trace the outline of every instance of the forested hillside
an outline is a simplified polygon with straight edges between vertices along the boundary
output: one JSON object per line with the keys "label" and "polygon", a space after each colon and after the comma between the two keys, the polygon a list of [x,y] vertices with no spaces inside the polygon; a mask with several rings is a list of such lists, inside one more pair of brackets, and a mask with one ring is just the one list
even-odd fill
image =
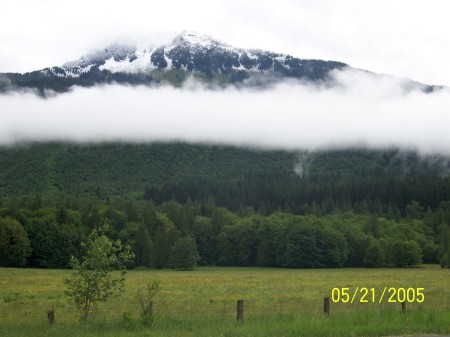
{"label": "forested hillside", "polygon": [[253,150],[223,146],[206,146],[177,143],[163,144],[127,144],[113,143],[89,145],[81,145],[65,143],[43,143],[26,145],[0,149],[0,196],[90,197],[95,196],[104,201],[109,197],[153,200],[157,204],[174,199],[182,204],[189,200],[200,202],[211,201],[216,205],[235,211],[248,206],[263,214],[279,210],[297,214],[327,214],[336,209],[402,216],[407,204],[417,200],[423,207],[437,208],[441,201],[450,199],[449,158],[434,156],[422,157],[413,152],[406,152],[394,149],[381,151],[361,150],[324,151],[315,153]]}
{"label": "forested hillside", "polygon": [[84,145],[64,143],[39,143],[0,149],[0,193],[4,195],[31,195],[40,194],[53,196],[58,195],[85,196],[95,195],[104,198],[111,196],[142,198],[146,187],[159,186],[167,182],[184,183],[201,180],[208,182],[220,182],[237,181],[247,175],[256,175],[292,172],[297,159],[296,154],[277,151],[254,151],[222,146],[201,146],[178,143],[170,144],[129,144],[111,143]]}
{"label": "forested hillside", "polygon": [[448,264],[450,232],[450,184],[448,158],[434,156],[422,157],[413,152],[405,152],[394,149],[381,151],[357,150],[314,152],[261,151],[223,146],[210,146],[179,144],[123,144],[115,143],[88,145],[61,143],[45,143],[1,148],[0,156],[0,265],[7,266],[65,267],[71,255],[80,255],[80,244],[91,230],[105,223],[109,225],[109,235],[131,245],[136,253],[135,267],[141,265],[159,268],[172,267],[172,249],[179,239],[188,237],[195,238],[201,264],[216,265],[289,267],[293,268],[411,266],[424,262]]}

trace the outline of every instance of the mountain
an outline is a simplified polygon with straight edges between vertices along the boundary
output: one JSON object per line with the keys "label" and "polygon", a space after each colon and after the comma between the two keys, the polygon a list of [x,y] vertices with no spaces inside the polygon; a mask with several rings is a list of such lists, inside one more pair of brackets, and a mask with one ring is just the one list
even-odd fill
{"label": "mountain", "polygon": [[284,76],[300,78],[304,77],[312,80],[323,79],[331,69],[344,69],[345,64],[337,62],[329,62],[314,60],[302,60],[286,55],[258,50],[248,50],[236,48],[208,37],[191,32],[184,32],[173,40],[171,44],[155,48],[137,47],[128,47],[115,45],[75,61],[64,64],[61,71],[50,69],[46,72],[68,76],[77,77],[94,69],[105,70],[113,73],[150,74],[157,70],[167,72],[174,71],[174,75],[180,75],[176,79],[182,80],[186,74],[195,73],[208,79],[221,75],[235,81],[241,81],[249,77],[253,74],[272,73]]}
{"label": "mountain", "polygon": [[[263,87],[268,84],[290,78],[306,81],[328,81],[330,71],[351,68],[345,63],[330,61],[302,59],[287,55],[260,50],[236,48],[207,36],[185,31],[174,39],[170,44],[152,47],[140,45],[136,46],[115,44],[82,57],[76,61],[68,62],[63,65],[26,73],[8,73],[0,74],[0,92],[31,89],[36,90],[43,96],[49,91],[65,92],[75,85],[87,87],[102,84],[116,83],[136,85],[151,85],[168,84],[179,86],[188,78],[194,78],[207,85],[216,86],[236,85],[240,86]],[[420,86],[423,91],[433,91],[433,86]]]}

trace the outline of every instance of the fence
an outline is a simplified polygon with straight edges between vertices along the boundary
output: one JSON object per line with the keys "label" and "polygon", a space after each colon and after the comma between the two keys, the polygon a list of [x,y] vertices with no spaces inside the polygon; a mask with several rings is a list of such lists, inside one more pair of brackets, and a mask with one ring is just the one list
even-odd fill
{"label": "fence", "polygon": [[[237,302],[236,319],[239,322],[244,322],[244,301],[243,299],[238,299]],[[325,297],[323,301],[323,314],[329,316],[331,311],[331,304],[330,297]],[[51,325],[55,324],[55,311],[54,309],[47,311],[47,319],[49,324]],[[404,313],[406,312],[406,301],[400,302],[401,306],[401,312]],[[151,310],[152,310],[151,314],[158,314],[153,311],[153,307],[154,305],[152,301],[151,304]]]}

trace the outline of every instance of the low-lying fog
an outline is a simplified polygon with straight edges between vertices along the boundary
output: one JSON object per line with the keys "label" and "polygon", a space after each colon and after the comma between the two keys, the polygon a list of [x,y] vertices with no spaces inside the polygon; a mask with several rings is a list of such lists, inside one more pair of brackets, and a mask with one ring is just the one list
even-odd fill
{"label": "low-lying fog", "polygon": [[409,89],[406,81],[354,71],[334,72],[334,86],[305,84],[300,82],[286,82],[264,90],[238,89],[234,88],[211,90],[189,82],[184,88],[162,87],[130,87],[115,85],[91,88],[75,88],[72,92],[43,99],[32,93],[18,93],[0,96],[0,145],[8,145],[24,141],[66,140],[79,142],[108,141],[148,142],[157,141],[182,141],[200,143],[216,143],[263,148],[274,148],[310,150],[356,146],[375,148],[394,146],[429,153],[450,154],[450,90],[444,89],[428,94],[416,89]]}

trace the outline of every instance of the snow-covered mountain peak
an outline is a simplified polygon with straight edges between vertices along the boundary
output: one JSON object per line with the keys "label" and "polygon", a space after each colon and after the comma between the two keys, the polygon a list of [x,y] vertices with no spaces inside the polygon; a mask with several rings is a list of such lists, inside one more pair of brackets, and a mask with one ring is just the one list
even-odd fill
{"label": "snow-covered mountain peak", "polygon": [[[12,83],[22,86],[35,87],[37,82],[42,91],[47,88],[57,91],[67,90],[73,85],[91,86],[101,83],[120,83],[154,85],[161,83],[169,83],[178,86],[191,77],[212,85],[227,85],[232,84],[248,86],[263,87],[273,82],[280,81],[287,78],[293,78],[312,81],[326,81],[331,70],[342,69],[348,66],[344,63],[329,61],[300,59],[294,57],[261,50],[235,48],[209,36],[190,31],[184,31],[169,42],[153,44],[144,43],[138,44],[129,42],[112,44],[105,48],[99,49],[84,56],[75,61],[65,63],[62,67],[58,66],[44,69],[20,76],[14,74],[8,77]],[[0,82],[0,93],[2,87]]]}
{"label": "snow-covered mountain peak", "polygon": [[230,48],[232,47],[220,41],[214,39],[209,36],[200,34],[196,32],[192,31],[184,31],[174,39],[173,44],[188,44],[194,46],[210,49],[211,48],[223,47],[226,48]]}
{"label": "snow-covered mountain peak", "polygon": [[100,70],[108,70],[114,72],[127,72],[131,73],[149,70],[155,67],[152,62],[151,57],[154,51],[159,49],[165,54],[163,63],[173,64],[169,61],[173,55],[169,55],[171,50],[181,50],[193,52],[197,50],[232,50],[232,47],[209,36],[200,34],[193,31],[184,31],[174,38],[171,43],[161,46],[136,45],[136,46],[129,45],[113,44],[105,48],[94,51],[86,55],[75,61],[65,63],[62,68],[68,71],[78,73],[85,69],[95,66]]}

